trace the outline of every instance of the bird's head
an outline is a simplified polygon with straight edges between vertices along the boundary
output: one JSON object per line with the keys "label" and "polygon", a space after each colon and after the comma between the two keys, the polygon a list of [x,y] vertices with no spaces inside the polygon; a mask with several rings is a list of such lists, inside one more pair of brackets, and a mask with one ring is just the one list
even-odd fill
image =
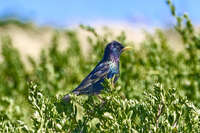
{"label": "bird's head", "polygon": [[116,41],[112,41],[111,43],[107,44],[107,45],[104,52],[104,60],[108,60],[112,58],[116,59],[120,59],[119,58],[122,52],[126,51],[127,50],[132,48],[130,47],[125,47],[120,43]]}

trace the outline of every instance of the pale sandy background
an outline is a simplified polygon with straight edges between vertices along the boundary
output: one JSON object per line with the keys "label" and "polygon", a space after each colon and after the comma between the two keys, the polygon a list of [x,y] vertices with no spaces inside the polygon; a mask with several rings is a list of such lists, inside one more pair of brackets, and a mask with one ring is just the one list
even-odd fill
{"label": "pale sandy background", "polygon": [[[48,48],[48,47],[55,32],[56,31],[60,34],[59,40],[60,48],[63,49],[63,48],[68,46],[68,42],[65,34],[65,30],[72,30],[76,31],[79,39],[81,43],[82,49],[84,53],[87,53],[88,47],[87,36],[89,36],[94,37],[91,34],[84,30],[80,29],[78,25],[73,26],[70,28],[64,28],[61,30],[50,27],[39,27],[35,25],[32,25],[31,28],[22,28],[22,27],[11,24],[8,25],[3,27],[0,27],[0,37],[8,35],[12,38],[13,45],[19,50],[23,59],[25,60],[27,55],[31,55],[32,57],[37,58],[39,55],[40,50],[43,48],[43,49]],[[131,25],[123,23],[117,23],[111,24],[111,23],[106,25],[100,24],[96,24],[95,27],[96,30],[99,35],[103,35],[108,33],[109,32],[113,33],[111,37],[110,35],[110,42],[116,36],[120,35],[121,32],[124,31],[126,35],[128,41],[132,42],[133,45],[136,45],[136,47],[140,46],[140,45],[146,38],[144,34],[149,33],[153,35],[155,34],[156,27],[150,27],[143,25]],[[181,41],[179,35],[174,31],[170,29],[162,29],[164,32],[167,38],[170,45],[173,49],[178,51],[182,49]]]}

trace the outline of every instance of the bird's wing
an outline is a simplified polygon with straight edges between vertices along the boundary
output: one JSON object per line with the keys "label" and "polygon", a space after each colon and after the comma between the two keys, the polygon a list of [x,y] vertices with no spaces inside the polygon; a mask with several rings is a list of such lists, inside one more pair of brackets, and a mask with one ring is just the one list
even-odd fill
{"label": "bird's wing", "polygon": [[105,78],[109,72],[109,63],[105,62],[100,62],[94,69],[81,83],[74,91],[81,91],[86,89],[86,88],[91,86],[92,85]]}

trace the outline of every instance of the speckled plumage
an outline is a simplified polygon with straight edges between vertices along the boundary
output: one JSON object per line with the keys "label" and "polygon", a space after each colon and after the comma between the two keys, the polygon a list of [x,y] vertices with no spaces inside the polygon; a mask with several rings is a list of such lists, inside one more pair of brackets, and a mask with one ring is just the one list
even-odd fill
{"label": "speckled plumage", "polygon": [[[119,58],[123,48],[125,47],[117,41],[113,41],[107,45],[105,49],[103,58],[102,59],[92,71],[80,84],[77,88],[75,88],[72,92],[78,95],[85,94],[89,95],[98,94],[100,93],[102,89],[104,89],[103,85],[101,84],[104,82],[105,78],[112,78],[114,77],[114,83],[116,82],[119,77]],[[63,100],[67,102],[70,98],[69,95],[65,95],[63,99]],[[113,76],[115,75],[115,77]]]}

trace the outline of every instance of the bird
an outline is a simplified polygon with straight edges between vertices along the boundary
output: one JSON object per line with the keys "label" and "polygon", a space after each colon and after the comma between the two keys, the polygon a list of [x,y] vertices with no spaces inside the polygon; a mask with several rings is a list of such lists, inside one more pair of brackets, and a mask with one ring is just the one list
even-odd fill
{"label": "bird", "polygon": [[[111,41],[113,42],[108,43],[104,51],[104,53],[103,57],[93,70],[92,70],[80,84],[80,85],[73,90],[71,92],[77,95],[96,95],[100,94],[101,90],[105,89],[104,88],[103,83],[107,77],[107,79],[112,79],[114,85],[118,79],[120,75],[119,67],[120,61],[120,56],[123,52],[132,48],[133,47],[125,47],[120,43],[116,41]],[[63,101],[65,102],[69,102],[70,100],[70,96],[71,95],[67,94],[63,97]]]}

